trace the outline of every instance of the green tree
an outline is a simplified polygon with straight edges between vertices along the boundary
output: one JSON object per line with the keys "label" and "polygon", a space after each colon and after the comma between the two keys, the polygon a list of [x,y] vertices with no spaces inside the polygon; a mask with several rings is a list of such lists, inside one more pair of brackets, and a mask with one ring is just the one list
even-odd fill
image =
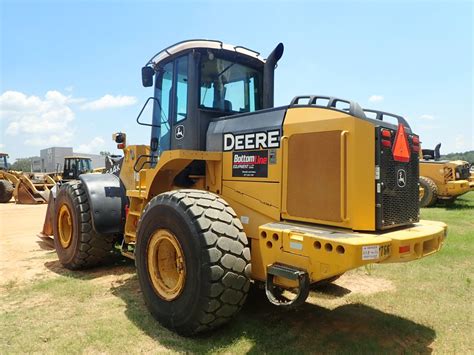
{"label": "green tree", "polygon": [[463,160],[469,162],[470,164],[474,164],[474,151],[466,151],[468,152],[456,153],[452,153],[446,154],[441,156],[442,159],[449,160]]}
{"label": "green tree", "polygon": [[31,171],[31,167],[32,157],[27,157],[29,158],[17,158],[16,160],[10,167],[11,170],[22,171],[27,172]]}

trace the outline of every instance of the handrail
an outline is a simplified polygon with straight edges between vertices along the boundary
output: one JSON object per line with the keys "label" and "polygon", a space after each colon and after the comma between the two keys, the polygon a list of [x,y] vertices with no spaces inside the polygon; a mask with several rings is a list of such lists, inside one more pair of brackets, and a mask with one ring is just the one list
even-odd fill
{"label": "handrail", "polygon": [[[138,156],[135,163],[133,167],[134,172],[138,172],[143,169],[144,165],[148,163],[149,164],[156,162],[155,160],[156,156],[152,155],[144,154]],[[142,158],[151,158],[151,160],[147,160],[142,163],[139,169],[137,169],[137,166],[139,162]]]}
{"label": "handrail", "polygon": [[152,123],[151,124],[147,123],[140,122],[139,119],[141,116],[147,105],[150,100],[154,100],[158,102],[158,104],[160,107],[160,112],[161,110],[161,106],[158,99],[154,97],[149,97],[145,102],[136,119],[136,122],[141,125],[153,127],[160,127],[160,125],[156,125]]}
{"label": "handrail", "polygon": [[346,203],[347,198],[346,193],[347,193],[346,189],[347,181],[347,137],[349,132],[345,130],[341,132],[340,149],[341,160],[340,167],[341,171],[340,194],[340,216],[342,221],[345,222],[349,221],[346,214],[346,208],[347,204]]}
{"label": "handrail", "polygon": [[[398,123],[403,125],[407,128],[411,129],[410,125],[409,124],[405,119],[405,118],[399,115],[394,114],[378,110],[370,109],[363,109],[364,113],[372,113],[376,115],[375,119],[377,120],[384,121],[383,118],[385,116],[393,117],[393,118],[397,119]],[[372,117],[366,116],[370,119]]]}

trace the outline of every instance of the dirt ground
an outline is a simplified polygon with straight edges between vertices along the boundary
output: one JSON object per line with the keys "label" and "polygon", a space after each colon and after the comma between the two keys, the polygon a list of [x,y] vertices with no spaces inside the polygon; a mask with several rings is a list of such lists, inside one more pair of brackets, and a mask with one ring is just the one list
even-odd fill
{"label": "dirt ground", "polygon": [[[62,267],[56,259],[55,254],[53,240],[49,238],[40,238],[36,235],[42,230],[47,204],[31,205],[18,205],[11,202],[6,204],[0,204],[0,273],[2,277],[1,284],[10,283],[21,284],[27,282],[50,277],[58,276]],[[389,280],[375,278],[370,275],[357,275],[343,276],[333,283],[351,292],[367,295],[383,291],[389,291],[395,288]],[[109,270],[110,274],[97,275],[104,282],[115,282],[115,277],[123,279],[123,273],[117,273]],[[90,270],[89,273],[95,273],[94,270]],[[311,302],[311,298],[307,301]]]}

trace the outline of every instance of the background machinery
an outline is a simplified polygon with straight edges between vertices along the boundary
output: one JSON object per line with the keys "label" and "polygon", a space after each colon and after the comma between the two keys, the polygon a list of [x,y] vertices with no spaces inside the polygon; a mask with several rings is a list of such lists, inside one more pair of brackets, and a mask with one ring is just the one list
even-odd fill
{"label": "background machinery", "polygon": [[462,195],[474,189],[474,181],[471,181],[470,165],[467,161],[455,160],[456,161],[441,160],[440,153],[441,142],[433,150],[429,149],[423,149],[420,158],[420,207],[426,207],[433,206],[436,202],[441,201],[445,203],[453,203],[457,197]]}
{"label": "background machinery", "polygon": [[64,159],[63,171],[60,180],[65,181],[77,180],[81,174],[89,173],[93,172],[92,165],[92,159],[88,157],[78,156],[66,156]]}
{"label": "background machinery", "polygon": [[12,171],[8,169],[8,154],[4,153],[0,153],[0,203],[4,203],[9,202],[13,196],[17,204],[36,204],[47,203],[50,194],[50,190],[59,182],[77,180],[80,174],[92,172],[91,163],[91,159],[87,157],[75,156],[65,157],[63,172],[47,173],[36,173],[30,172]]}
{"label": "background machinery", "polygon": [[266,59],[250,49],[209,40],[193,40],[178,43],[158,53],[142,69],[142,82],[145,87],[154,87],[154,95],[144,103],[153,102],[152,121],[147,123],[139,114],[137,122],[151,127],[150,145],[128,145],[125,132],[112,135],[124,155],[114,173],[80,175],[78,181],[64,184],[49,202],[44,234],[52,235],[60,262],[68,269],[88,268],[103,262],[118,245],[122,254],[135,260],[140,287],[149,310],[164,325],[184,335],[210,330],[231,320],[244,303],[251,283],[262,285],[270,302],[283,307],[295,306],[304,302],[312,285],[366,264],[412,261],[440,250],[446,234],[446,224],[419,220],[418,191],[418,158],[419,140],[404,119],[393,125],[381,119],[369,119],[356,102],[327,96],[297,96],[288,106],[274,107],[274,70],[284,51],[280,43]]}

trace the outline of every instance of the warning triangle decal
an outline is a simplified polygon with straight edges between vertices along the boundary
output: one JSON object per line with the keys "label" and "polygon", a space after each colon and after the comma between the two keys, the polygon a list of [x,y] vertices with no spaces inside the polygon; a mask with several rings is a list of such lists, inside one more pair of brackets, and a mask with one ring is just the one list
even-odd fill
{"label": "warning triangle decal", "polygon": [[410,150],[407,137],[404,126],[401,124],[399,124],[393,148],[393,157],[395,161],[406,162],[410,162]]}

